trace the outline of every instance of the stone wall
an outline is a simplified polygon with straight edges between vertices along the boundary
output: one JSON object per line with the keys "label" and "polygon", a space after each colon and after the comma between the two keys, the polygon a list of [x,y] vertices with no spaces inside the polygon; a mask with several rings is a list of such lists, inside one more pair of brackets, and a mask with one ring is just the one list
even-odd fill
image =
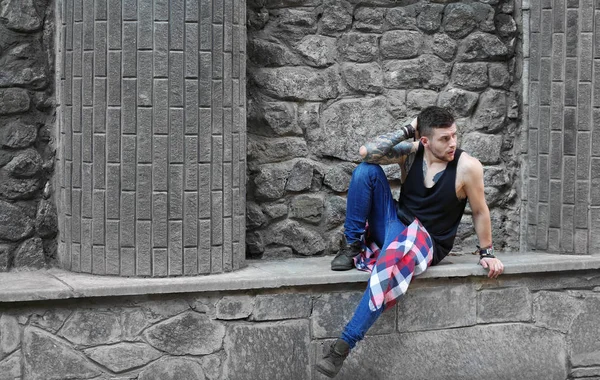
{"label": "stone wall", "polygon": [[[512,0],[488,0],[461,2],[372,0],[366,1],[295,0],[248,1],[248,151],[247,256],[267,258],[317,254],[334,251],[339,247],[345,212],[345,196],[352,170],[359,161],[358,147],[368,139],[410,121],[424,107],[435,104],[450,108],[458,119],[460,146],[482,161],[485,167],[486,197],[490,206],[495,244],[498,249],[519,249],[519,197],[516,187],[521,149],[519,96],[520,80],[518,25],[520,11]],[[468,214],[459,230],[456,250],[472,251],[477,241]],[[397,195],[400,170],[394,165],[385,169]]]}
{"label": "stone wall", "polygon": [[57,231],[56,208],[51,197],[52,191],[49,181],[54,169],[55,146],[54,141],[54,21],[53,0],[2,0],[0,4],[0,272],[16,267],[28,267],[39,268],[52,263],[56,257],[56,235]]}
{"label": "stone wall", "polygon": [[[362,283],[353,285],[309,287],[224,293],[180,294],[138,297],[113,297],[29,303],[0,303],[0,379],[137,379],[141,380],[198,379],[219,380],[258,379],[280,379],[303,380],[324,378],[314,372],[313,365],[349,318],[362,293]],[[345,379],[396,379],[400,373],[411,379],[561,379],[598,378],[600,374],[600,336],[597,328],[600,323],[600,277],[596,271],[535,275],[508,275],[499,280],[476,277],[460,279],[417,279],[401,303],[384,314],[352,353],[338,378]]]}

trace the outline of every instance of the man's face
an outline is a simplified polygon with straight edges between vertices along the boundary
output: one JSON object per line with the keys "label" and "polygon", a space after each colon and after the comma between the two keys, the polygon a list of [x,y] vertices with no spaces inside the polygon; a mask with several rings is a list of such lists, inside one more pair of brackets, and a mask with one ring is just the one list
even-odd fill
{"label": "man's face", "polygon": [[450,128],[434,128],[432,136],[428,137],[424,136],[421,139],[425,148],[429,150],[437,159],[448,162],[453,161],[457,145],[457,127],[454,122]]}

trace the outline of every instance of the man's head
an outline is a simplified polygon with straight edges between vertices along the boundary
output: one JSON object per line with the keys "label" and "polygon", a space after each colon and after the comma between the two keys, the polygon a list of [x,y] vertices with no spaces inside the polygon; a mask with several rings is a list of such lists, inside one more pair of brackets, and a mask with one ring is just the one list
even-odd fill
{"label": "man's head", "polygon": [[453,161],[454,155],[457,145],[457,129],[454,118],[446,109],[434,106],[430,106],[422,110],[417,119],[417,130],[419,134],[421,142],[427,150],[431,152],[435,158],[444,161]]}
{"label": "man's head", "polygon": [[455,123],[454,117],[445,108],[434,106],[430,106],[421,111],[417,118],[417,129],[420,136],[432,137],[434,129],[441,128],[449,128]]}

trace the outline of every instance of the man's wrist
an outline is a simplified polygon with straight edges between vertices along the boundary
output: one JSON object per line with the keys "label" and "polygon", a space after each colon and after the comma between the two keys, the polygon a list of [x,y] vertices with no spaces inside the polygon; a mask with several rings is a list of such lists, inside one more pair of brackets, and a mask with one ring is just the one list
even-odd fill
{"label": "man's wrist", "polygon": [[406,139],[407,139],[411,138],[415,136],[415,128],[410,124],[406,124],[406,125],[402,127],[402,129],[404,132]]}
{"label": "man's wrist", "polygon": [[486,258],[495,258],[494,249],[492,244],[488,245],[490,246],[485,247],[481,247],[477,244],[477,252],[479,253],[480,259],[480,260]]}

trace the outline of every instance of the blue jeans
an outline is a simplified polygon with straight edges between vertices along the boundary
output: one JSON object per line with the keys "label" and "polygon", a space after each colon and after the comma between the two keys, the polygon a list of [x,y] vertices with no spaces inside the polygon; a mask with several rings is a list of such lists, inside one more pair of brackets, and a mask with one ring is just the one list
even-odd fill
{"label": "blue jeans", "polygon": [[[398,218],[389,183],[382,168],[376,164],[361,163],[353,172],[347,197],[347,210],[345,224],[345,235],[349,244],[358,240],[365,231],[365,222],[368,221],[370,238],[380,247],[384,248],[388,245],[390,240],[397,236],[405,227]],[[369,283],[367,288],[350,322],[346,325],[340,337],[353,348],[358,341],[362,340],[367,331],[382,313],[384,309],[383,307],[375,311],[371,311],[369,307],[370,295]]]}

